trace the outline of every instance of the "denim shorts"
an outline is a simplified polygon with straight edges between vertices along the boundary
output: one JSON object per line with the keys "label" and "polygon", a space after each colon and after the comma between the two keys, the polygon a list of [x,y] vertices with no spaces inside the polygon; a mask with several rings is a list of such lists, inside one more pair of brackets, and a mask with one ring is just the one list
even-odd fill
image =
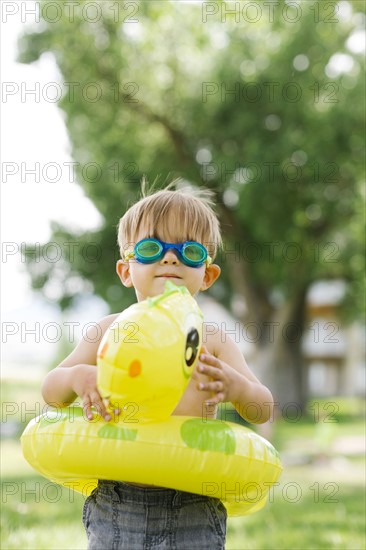
{"label": "denim shorts", "polygon": [[83,522],[87,533],[89,550],[223,550],[225,546],[227,512],[220,499],[170,489],[136,486],[122,482],[108,481],[99,481],[98,486],[86,500],[83,509]]}

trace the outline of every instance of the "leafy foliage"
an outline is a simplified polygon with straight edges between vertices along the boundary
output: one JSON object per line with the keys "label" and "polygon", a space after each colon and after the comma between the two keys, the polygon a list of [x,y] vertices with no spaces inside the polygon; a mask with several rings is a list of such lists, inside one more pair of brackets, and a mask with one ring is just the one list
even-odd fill
{"label": "leafy foliage", "polygon": [[[212,292],[227,305],[234,293],[244,293],[252,320],[263,321],[280,303],[295,301],[318,278],[345,278],[349,284],[348,306],[353,313],[357,305],[362,261],[361,221],[363,153],[363,57],[347,49],[347,41],[364,20],[363,2],[342,2],[343,10],[328,11],[318,2],[298,2],[301,12],[281,1],[271,17],[263,8],[259,21],[250,20],[249,12],[226,13],[225,2],[216,2],[217,13],[204,18],[201,3],[151,1],[134,3],[137,13],[129,18],[125,2],[102,2],[102,17],[94,23],[87,19],[81,1],[72,18],[65,9],[59,21],[44,21],[43,31],[24,34],[19,45],[19,61],[32,63],[45,52],[53,52],[66,85],[61,104],[73,147],[73,158],[79,163],[78,180],[103,217],[104,226],[92,234],[75,235],[55,225],[53,240],[59,243],[77,242],[81,251],[91,242],[99,244],[101,252],[97,262],[86,261],[81,252],[62,264],[29,263],[34,285],[46,294],[51,281],[81,280],[108,303],[115,312],[133,301],[133,294],[120,287],[114,273],[116,224],[128,205],[137,197],[142,174],[161,185],[178,176],[194,185],[206,185],[215,191],[226,244],[219,260],[226,273]],[[60,286],[58,301],[67,308],[80,293],[80,284]]]}

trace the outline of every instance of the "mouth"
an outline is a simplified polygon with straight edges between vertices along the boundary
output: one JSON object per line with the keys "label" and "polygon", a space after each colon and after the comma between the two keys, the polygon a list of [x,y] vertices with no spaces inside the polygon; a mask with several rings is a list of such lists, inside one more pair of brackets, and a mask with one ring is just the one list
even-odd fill
{"label": "mouth", "polygon": [[157,278],[172,278],[181,279],[181,277],[176,274],[172,273],[163,273],[165,274],[158,275]]}

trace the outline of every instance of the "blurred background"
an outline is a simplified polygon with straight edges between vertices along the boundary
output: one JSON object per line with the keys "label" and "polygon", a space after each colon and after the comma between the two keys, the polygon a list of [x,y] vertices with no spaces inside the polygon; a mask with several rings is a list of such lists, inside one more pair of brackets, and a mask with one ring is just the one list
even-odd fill
{"label": "blurred background", "polygon": [[277,403],[275,420],[255,428],[277,446],[283,460],[284,473],[265,510],[254,516],[229,521],[227,549],[364,548],[364,402],[365,380],[364,293],[364,97],[365,5],[364,1],[307,2],[87,1],[73,2],[5,2],[1,3],[2,81],[2,333],[3,353],[2,380],[3,548],[86,548],[80,517],[83,498],[58,488],[33,473],[22,458],[18,438],[28,421],[44,409],[39,389],[42,377],[71,351],[88,325],[109,312],[119,312],[135,300],[134,292],[121,286],[113,268],[117,259],[116,224],[128,206],[139,197],[142,176],[159,187],[178,177],[181,185],[205,186],[213,190],[225,241],[217,259],[224,274],[211,290],[198,298],[208,325],[226,330],[241,348],[251,368],[272,390]]}

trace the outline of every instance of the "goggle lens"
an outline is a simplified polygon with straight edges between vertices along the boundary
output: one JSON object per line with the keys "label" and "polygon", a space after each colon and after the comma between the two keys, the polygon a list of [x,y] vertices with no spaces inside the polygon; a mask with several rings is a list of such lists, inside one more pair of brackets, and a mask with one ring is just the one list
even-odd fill
{"label": "goggle lens", "polygon": [[163,248],[160,243],[154,240],[145,240],[136,244],[135,249],[135,254],[142,259],[149,259],[153,260],[161,255],[163,251]]}
{"label": "goggle lens", "polygon": [[183,256],[185,256],[191,261],[198,264],[198,263],[202,263],[206,260],[207,256],[207,253],[204,248],[194,243],[193,243],[186,245],[183,249]]}

